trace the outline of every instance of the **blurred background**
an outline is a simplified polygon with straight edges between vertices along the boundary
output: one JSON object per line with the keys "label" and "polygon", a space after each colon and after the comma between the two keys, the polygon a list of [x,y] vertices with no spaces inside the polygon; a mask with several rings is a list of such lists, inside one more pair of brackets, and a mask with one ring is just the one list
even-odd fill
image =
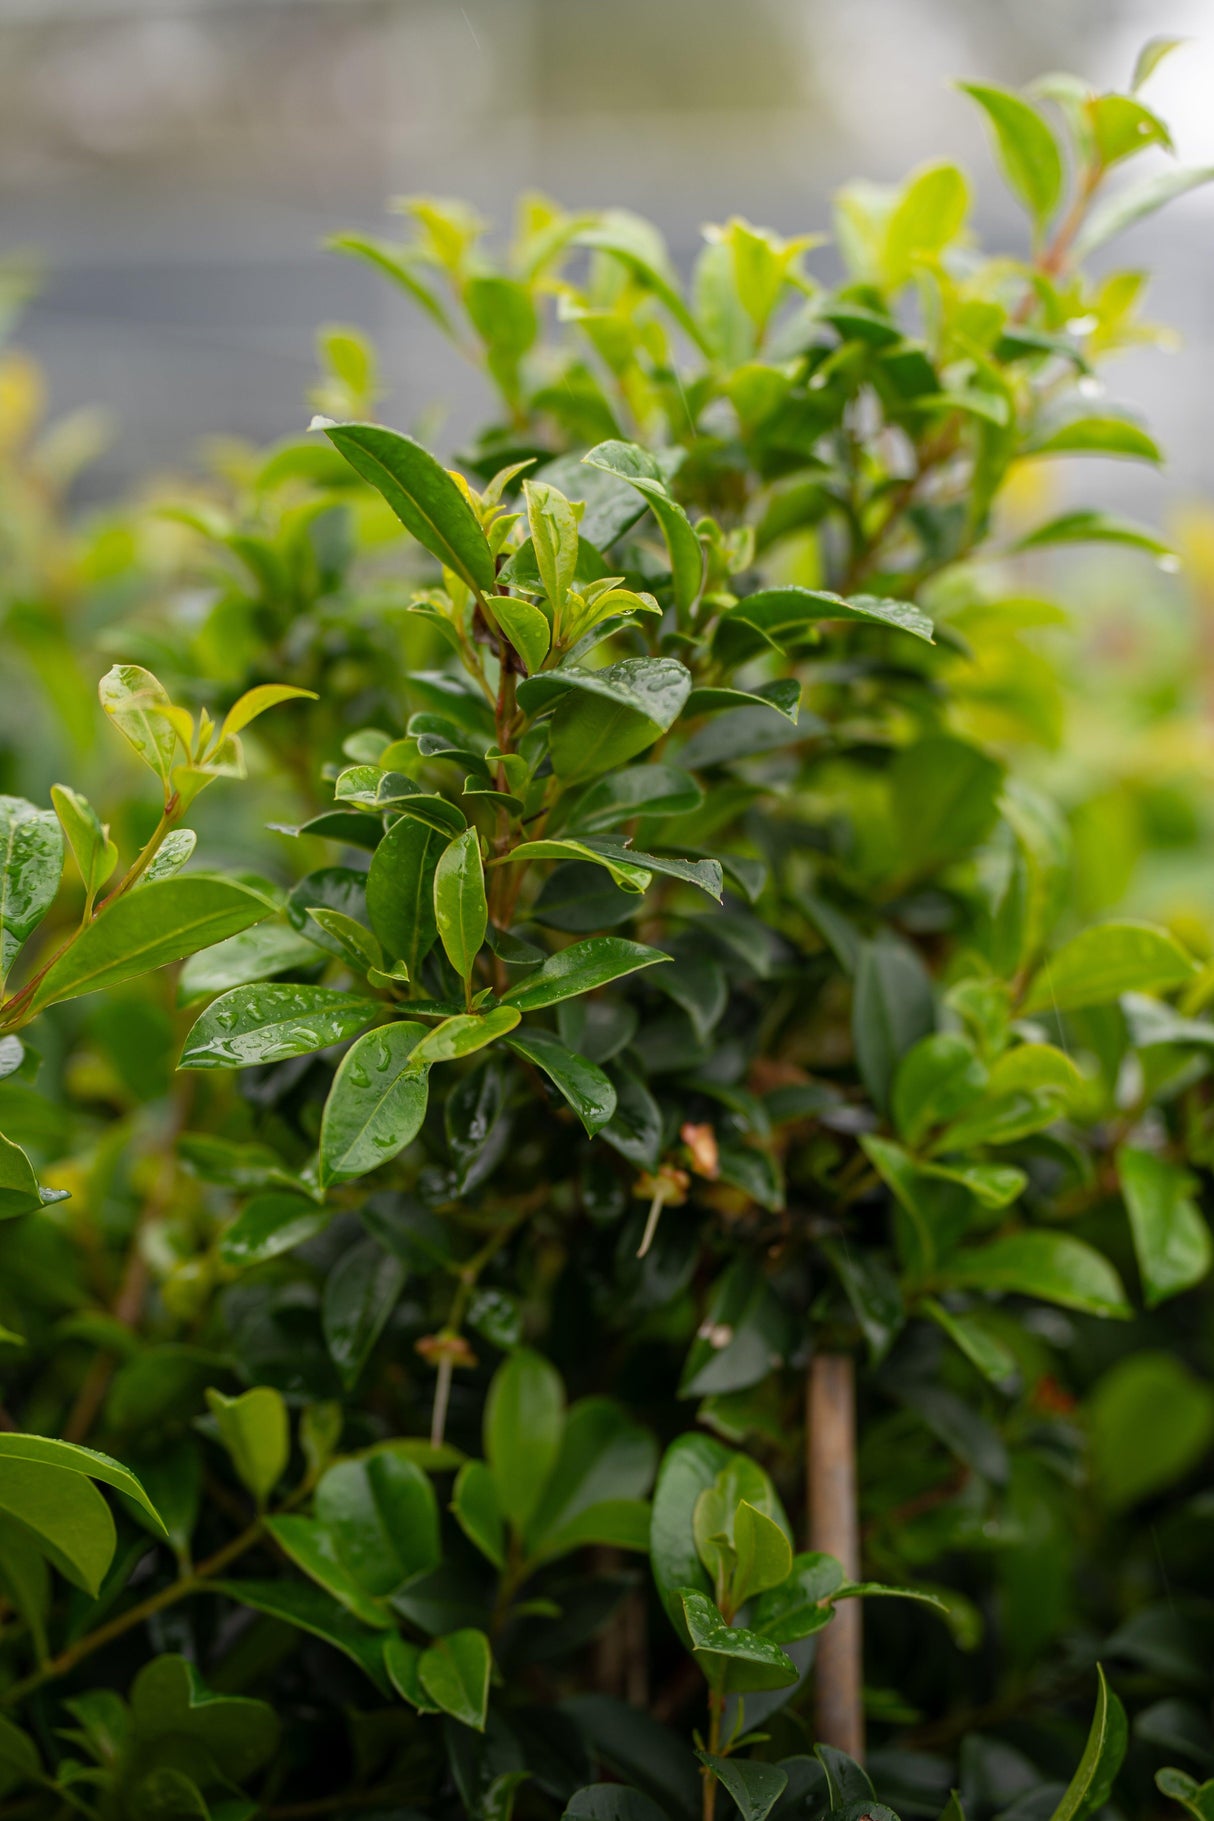
{"label": "blurred background", "polygon": [[[405,427],[444,399],[452,440],[475,413],[480,388],[403,298],[372,273],[322,250],[323,236],[342,227],[394,232],[384,204],[399,193],[459,194],[504,225],[518,190],[540,185],[568,205],[625,204],[650,215],[665,230],[680,267],[690,264],[703,222],[736,212],[789,233],[827,226],[831,191],[850,175],[892,181],[925,157],[959,157],[978,177],[980,227],[1019,242],[1023,226],[994,172],[977,111],[948,85],[959,75],[1013,85],[1062,66],[1098,83],[1125,83],[1138,44],[1154,33],[1190,34],[1195,41],[1160,70],[1149,99],[1173,123],[1182,160],[1214,163],[1214,3],[1202,0],[745,0],[245,0],[0,0],[0,250],[36,254],[44,276],[20,339],[46,367],[55,411],[99,403],[112,414],[114,438],[83,484],[91,497],[112,495],[149,468],[184,464],[208,433],[272,439],[303,426],[318,323],[353,322],[370,331],[383,349],[386,419]],[[1184,356],[1133,355],[1114,376],[1120,398],[1145,403],[1172,464],[1164,477],[1127,469],[1110,472],[1106,501],[1158,519],[1165,500],[1214,492],[1214,444],[1207,430],[1214,347],[1210,237],[1214,193],[1199,192],[1136,231],[1124,254],[1157,270],[1150,313],[1182,331]],[[833,270],[828,248],[813,263],[826,276]]]}

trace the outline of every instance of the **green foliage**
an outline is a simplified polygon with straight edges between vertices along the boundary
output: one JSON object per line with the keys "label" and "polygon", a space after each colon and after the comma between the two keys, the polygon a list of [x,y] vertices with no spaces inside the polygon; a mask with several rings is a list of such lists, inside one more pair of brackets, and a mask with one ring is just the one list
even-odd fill
{"label": "green foliage", "polygon": [[[1196,1486],[1214,1434],[1208,1346],[1214,919],[1167,901],[1164,858],[1209,834],[1207,744],[1149,739],[1192,667],[1113,678],[1055,655],[1066,615],[1044,596],[1057,546],[1110,552],[1148,604],[1170,544],[1097,506],[1049,503],[1053,456],[1161,460],[1152,436],[1092,383],[1103,359],[1145,339],[1139,273],[1089,277],[1079,260],[1209,173],[1119,174],[1169,133],[1137,94],[1171,43],[1157,40],[1119,95],[1053,76],[1027,94],[968,82],[1032,235],[1027,252],[979,245],[969,177],[931,162],[898,187],[847,186],[833,224],[846,275],[831,289],[811,271],[816,234],[787,239],[737,218],[710,228],[686,286],[654,227],[624,210],[573,214],[532,195],[504,255],[466,206],[414,198],[403,244],[340,237],[484,368],[499,404],[453,465],[379,421],[376,355],[354,329],[325,331],[317,435],[227,453],[196,494],[70,523],[47,479],[28,364],[0,363],[0,608],[34,733],[1,725],[0,865],[0,1796],[29,1818],[398,1811],[450,1821],[710,1821],[727,1802],[749,1821],[1084,1816],[1147,1812],[1153,1783],[1194,1815],[1214,1813],[1209,1787],[1165,1759],[1210,1768],[1207,1498]],[[864,1607],[871,1758],[863,1769],[820,1726],[826,1660],[850,1600]],[[806,1374],[839,1355],[860,1369],[858,1459],[826,1462],[806,1418]],[[859,1473],[862,1559],[844,1566],[814,1534],[827,1466]],[[95,677],[121,760],[95,743]],[[1125,1675],[1132,1727],[1096,1657]]]}

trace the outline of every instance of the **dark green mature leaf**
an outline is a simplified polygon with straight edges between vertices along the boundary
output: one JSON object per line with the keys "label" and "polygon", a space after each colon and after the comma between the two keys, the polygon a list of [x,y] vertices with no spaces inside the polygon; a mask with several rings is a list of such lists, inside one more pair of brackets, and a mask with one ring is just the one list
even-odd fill
{"label": "dark green mature leaf", "polygon": [[383,1252],[374,1241],[367,1240],[345,1252],[331,1269],[325,1283],[322,1305],[322,1320],[326,1344],[343,1384],[350,1388],[355,1383],[398,1298],[405,1279],[405,1267],[398,1258]]}
{"label": "dark green mature leaf", "polygon": [[659,524],[669,553],[673,594],[677,607],[690,610],[698,598],[704,583],[705,562],[703,549],[685,511],[670,497],[658,466],[653,457],[635,445],[614,441],[597,444],[583,459],[586,465],[605,471],[626,482],[642,494]]}
{"label": "dark green mature leaf", "polygon": [[1021,1008],[1026,1015],[1044,1011],[1064,1012],[1108,1003],[1127,992],[1158,994],[1186,984],[1196,972],[1196,964],[1169,932],[1149,924],[1125,920],[1103,923],[1083,931],[1060,949],[1031,982]]}
{"label": "dark green mature leaf", "polygon": [[660,1467],[652,1505],[650,1550],[654,1581],[672,1624],[686,1643],[688,1639],[682,1603],[682,1591],[689,1587],[709,1595],[711,1586],[695,1545],[693,1514],[700,1495],[714,1486],[718,1475],[730,1461],[730,1450],[719,1441],[704,1434],[690,1433],[677,1438],[666,1451]]}
{"label": "dark green mature leaf", "polygon": [[1196,1183],[1186,1170],[1150,1152],[1125,1145],[1117,1152],[1117,1169],[1129,1219],[1147,1307],[1153,1307],[1205,1278],[1214,1260],[1214,1245],[1208,1224],[1193,1199]]}
{"label": "dark green mature leaf", "polygon": [[416,1464],[387,1448],[330,1466],[316,1489],[315,1514],[331,1536],[340,1559],[363,1587],[374,1596],[388,1596],[406,1581],[435,1567],[440,1558],[438,1506],[430,1481]]}
{"label": "dark green mature leaf", "polygon": [[729,1626],[709,1598],[689,1588],[680,1595],[692,1649],[711,1686],[733,1692],[749,1692],[788,1686],[796,1682],[799,1674],[796,1664],[780,1646],[750,1629]]}
{"label": "dark green mature leaf", "polygon": [[570,1798],[563,1812],[562,1821],[667,1821],[666,1813],[653,1799],[640,1790],[617,1783],[601,1783],[580,1789]]}
{"label": "dark green mature leaf", "polygon": [[196,873],[157,881],[113,900],[52,963],[28,1002],[30,1010],[117,985],[231,937],[268,917],[276,907],[270,900],[251,887],[219,877]]}
{"label": "dark green mature leaf", "polygon": [[1098,1695],[1092,1723],[1082,1759],[1062,1799],[1054,1811],[1050,1821],[1082,1821],[1098,1812],[1108,1801],[1128,1744],[1128,1729],[1124,1709],[1118,1697],[1109,1689],[1102,1666],[1097,1665]]}
{"label": "dark green mature leaf", "polygon": [[616,1090],[604,1072],[594,1064],[571,1050],[546,1031],[529,1029],[524,1034],[516,1033],[507,1039],[509,1047],[548,1077],[576,1114],[591,1138],[612,1120],[617,1106]]}
{"label": "dark green mature leaf", "polygon": [[834,1557],[818,1552],[805,1552],[794,1557],[787,1577],[760,1597],[753,1610],[752,1621],[754,1628],[777,1643],[788,1644],[811,1635],[826,1625],[833,1615],[831,1601],[843,1586],[845,1578],[840,1564]]}
{"label": "dark green mature leaf", "polygon": [[296,972],[316,966],[321,958],[308,937],[285,923],[267,921],[187,958],[179,973],[177,998],[180,1005],[287,972]]}
{"label": "dark green mature leaf", "polygon": [[502,1512],[499,1501],[496,1481],[490,1468],[481,1461],[468,1461],[461,1467],[454,1485],[451,1510],[465,1535],[495,1567],[502,1569],[505,1564],[506,1536]]}
{"label": "dark green mature leaf", "polygon": [[357,1664],[386,1696],[390,1685],[384,1667],[384,1638],[382,1632],[373,1631],[358,1621],[319,1587],[288,1580],[247,1580],[206,1582],[206,1590],[234,1600],[238,1604],[282,1621],[330,1643]]}
{"label": "dark green mature leaf", "polygon": [[137,1761],[153,1754],[162,1741],[187,1741],[194,1751],[201,1752],[224,1777],[242,1781],[263,1766],[274,1753],[279,1740],[279,1722],[272,1708],[262,1700],[214,1692],[207,1688],[194,1665],[178,1654],[165,1654],[142,1667],[131,1688],[131,1733]]}
{"label": "dark green mature leaf", "polygon": [[268,1064],[321,1049],[351,1039],[385,1010],[381,1003],[329,988],[273,983],[237,987],[217,998],[201,1015],[188,1033],[179,1063],[182,1069],[213,1069]]}
{"label": "dark green mature leaf", "polygon": [[564,1390],[559,1376],[546,1359],[529,1349],[517,1349],[498,1370],[490,1386],[484,1414],[484,1449],[497,1491],[498,1505],[504,1517],[518,1531],[523,1531],[538,1506],[559,1451],[565,1428]]}
{"label": "dark green mature leaf", "polygon": [[518,701],[528,714],[539,715],[554,707],[550,733],[550,748],[554,770],[567,785],[584,781],[621,766],[654,743],[677,720],[691,690],[691,677],[686,667],[673,658],[627,658],[596,672],[569,665],[531,678],[518,685]]}
{"label": "dark green mature leaf", "polygon": [[0,987],[19,949],[48,911],[58,889],[64,858],[63,832],[53,810],[40,810],[34,805],[14,796],[0,796]]}
{"label": "dark green mature leaf", "polygon": [[852,1023],[857,1062],[866,1085],[879,1106],[886,1107],[896,1068],[904,1055],[932,1030],[935,1018],[931,981],[915,951],[897,938],[884,934],[861,945],[855,978]]}
{"label": "dark green mature leaf", "polygon": [[484,1633],[474,1628],[466,1628],[435,1640],[422,1654],[418,1669],[422,1689],[439,1710],[448,1714],[462,1724],[478,1731],[484,1731],[487,1712],[491,1659],[489,1642]]}
{"label": "dark green mature leaf", "polygon": [[272,1190],[253,1197],[224,1231],[219,1242],[219,1254],[224,1263],[237,1268],[263,1263],[288,1251],[314,1237],[328,1225],[330,1214],[302,1195],[288,1191]]}
{"label": "dark green mature leaf", "polygon": [[434,899],[434,880],[439,859],[448,844],[448,835],[422,822],[403,817],[392,826],[374,854],[366,880],[366,907],[371,927],[388,955],[404,963],[411,980],[415,978],[438,933]]}
{"label": "dark green mature leaf", "polygon": [[162,1521],[139,1477],[128,1467],[95,1449],[56,1438],[12,1432],[0,1432],[0,1470],[6,1460],[34,1462],[49,1465],[82,1475],[110,1486],[140,1507],[154,1530],[161,1535],[167,1534]]}
{"label": "dark green mature leaf", "polygon": [[973,98],[985,112],[994,130],[999,159],[1009,184],[1041,228],[1059,204],[1064,178],[1062,154],[1048,123],[1033,105],[1011,91],[983,84],[962,83],[958,86]]}
{"label": "dark green mature leaf", "polygon": [[425,1117],[428,1098],[428,1076],[425,1064],[419,1066],[411,1057],[427,1027],[416,1021],[402,1021],[366,1033],[351,1046],[338,1068],[324,1108],[320,1133],[318,1175],[321,1186],[351,1180],[391,1160],[415,1138]]}
{"label": "dark green mature leaf", "polygon": [[459,486],[428,451],[403,434],[376,424],[323,425],[331,442],[358,473],[381,493],[408,531],[447,568],[453,571],[473,590],[492,594],[496,585],[494,559],[475,513]]}
{"label": "dark green mature leaf", "polygon": [[933,635],[932,621],[917,607],[906,602],[863,595],[848,597],[794,585],[762,590],[744,597],[720,619],[715,643],[721,654],[736,660],[773,645],[786,650],[814,640],[824,624],[852,621],[883,626],[905,632],[931,644]]}
{"label": "dark green mature leaf", "polygon": [[593,990],[615,979],[671,959],[657,949],[616,937],[596,937],[574,944],[550,957],[524,981],[508,990],[503,999],[523,1012],[533,1011]]}
{"label": "dark green mature leaf", "polygon": [[109,1506],[87,1476],[69,1467],[48,1464],[45,1460],[0,1455],[0,1515],[18,1524],[45,1557],[66,1578],[95,1599],[115,1553],[116,1532]]}
{"label": "dark green mature leaf", "polygon": [[696,1755],[731,1795],[744,1821],[764,1821],[788,1786],[788,1773],[776,1765],[761,1761],[719,1756],[699,1749]]}
{"label": "dark green mature leaf", "polygon": [[890,773],[892,810],[908,872],[917,877],[971,850],[988,835],[997,817],[1003,770],[998,763],[969,743],[946,736],[917,739],[900,751]]}

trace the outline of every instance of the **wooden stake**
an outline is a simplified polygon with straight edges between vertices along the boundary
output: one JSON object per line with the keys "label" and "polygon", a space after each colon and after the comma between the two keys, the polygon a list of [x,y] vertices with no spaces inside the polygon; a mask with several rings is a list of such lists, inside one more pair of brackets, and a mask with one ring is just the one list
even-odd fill
{"label": "wooden stake", "polygon": [[[812,1356],[807,1381],[807,1474],[810,1547],[838,1558],[848,1579],[860,1578],[860,1558],[856,1476],[855,1370],[851,1355],[820,1353]],[[862,1693],[863,1671],[861,1600],[840,1601],[830,1624],[818,1635],[815,1665],[816,1739],[863,1762],[865,1739]]]}

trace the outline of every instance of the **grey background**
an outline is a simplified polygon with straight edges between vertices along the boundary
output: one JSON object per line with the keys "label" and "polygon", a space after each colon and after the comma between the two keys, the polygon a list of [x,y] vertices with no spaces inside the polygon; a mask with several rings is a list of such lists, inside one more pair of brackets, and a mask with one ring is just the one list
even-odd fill
{"label": "grey background", "polygon": [[[830,193],[847,176],[895,180],[924,157],[957,156],[978,178],[980,228],[1023,244],[1023,222],[1002,192],[975,109],[948,85],[958,75],[1013,84],[1064,66],[1101,85],[1124,84],[1138,44],[1154,32],[1189,34],[1194,41],[1165,65],[1146,95],[1173,123],[1184,163],[1214,162],[1214,0],[687,0],[0,0],[0,252],[37,251],[46,277],[20,338],[47,365],[56,409],[99,402],[113,413],[116,437],[90,485],[109,492],[150,466],[186,465],[201,438],[218,432],[268,440],[303,426],[320,322],[357,322],[380,341],[388,387],[383,416],[405,426],[446,400],[448,443],[475,417],[479,386],[387,282],[320,248],[325,233],[352,226],[393,233],[387,199],[416,191],[465,197],[504,226],[517,191],[538,185],[568,205],[626,204],[656,219],[686,269],[705,221],[737,213],[788,233],[828,227]],[[1116,397],[1143,404],[1172,453],[1167,477],[1120,468],[1103,497],[1155,519],[1168,499],[1214,492],[1212,194],[1193,195],[1122,244],[1122,260],[1156,268],[1150,313],[1182,330],[1184,352],[1126,356],[1111,375]]]}

